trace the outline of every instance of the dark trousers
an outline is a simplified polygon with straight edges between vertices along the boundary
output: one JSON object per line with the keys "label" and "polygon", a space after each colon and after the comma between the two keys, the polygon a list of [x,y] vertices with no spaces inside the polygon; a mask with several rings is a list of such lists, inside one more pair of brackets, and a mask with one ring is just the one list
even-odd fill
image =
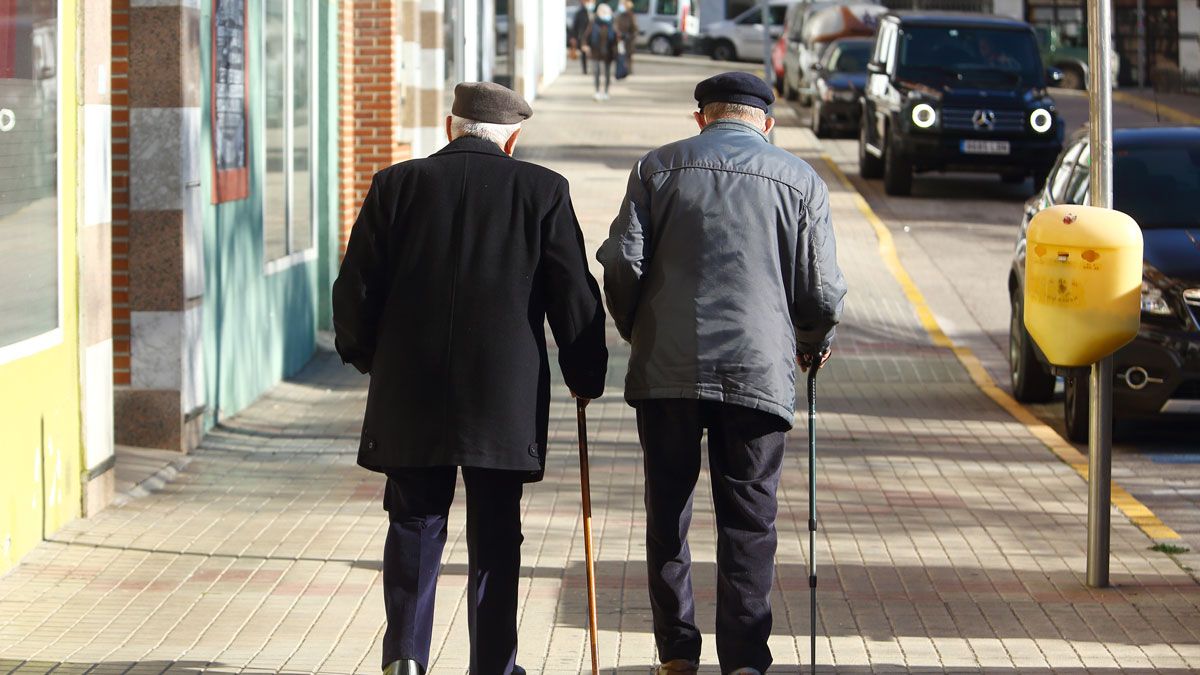
{"label": "dark trousers", "polygon": [[[457,468],[449,466],[389,472],[384,504],[390,519],[383,559],[383,581],[387,625],[383,645],[383,667],[399,659],[413,659],[428,668],[436,585],[447,534],[447,516],[455,493]],[[470,672],[474,675],[506,675],[514,670],[517,645],[516,619],[521,546],[520,509],[524,473],[463,467],[467,504],[466,532],[469,557],[467,600],[471,645]]]}
{"label": "dark trousers", "polygon": [[606,94],[609,89],[611,81],[611,72],[613,60],[601,60],[597,59],[593,65],[594,71],[594,75],[595,91],[599,92],[601,84],[601,70],[603,70],[604,86],[603,90]]}
{"label": "dark trousers", "polygon": [[718,656],[723,672],[748,666],[765,672],[773,660],[767,642],[773,624],[769,596],[773,581],[776,546],[777,491],[783,456],[787,422],[773,415],[733,404],[680,399],[638,401],[637,417],[644,457],[648,577],[655,636],[661,662],[682,658],[698,662],[701,650],[701,633],[695,624],[690,550],[686,539],[691,520],[693,492],[700,473],[702,432],[707,429],[712,490],[717,526],[717,602],[716,635]]}
{"label": "dark trousers", "polygon": [[580,42],[579,55],[581,63],[582,68],[582,72],[584,75],[588,74],[588,58],[587,51],[583,48],[586,42],[581,40]]}

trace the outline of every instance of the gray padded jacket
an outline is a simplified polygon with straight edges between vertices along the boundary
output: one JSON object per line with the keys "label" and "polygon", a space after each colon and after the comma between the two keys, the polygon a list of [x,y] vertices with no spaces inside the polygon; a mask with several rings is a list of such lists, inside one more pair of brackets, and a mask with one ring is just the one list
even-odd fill
{"label": "gray padded jacket", "polygon": [[736,120],[717,120],[694,137],[667,145],[644,155],[631,173],[624,202],[597,257],[603,266],[606,301],[620,334],[632,347],[624,397],[631,403],[646,399],[683,398],[722,401],[762,410],[794,423],[796,355],[818,352],[829,346],[841,314],[846,285],[838,263],[825,183],[805,161],[772,145],[758,129]]}

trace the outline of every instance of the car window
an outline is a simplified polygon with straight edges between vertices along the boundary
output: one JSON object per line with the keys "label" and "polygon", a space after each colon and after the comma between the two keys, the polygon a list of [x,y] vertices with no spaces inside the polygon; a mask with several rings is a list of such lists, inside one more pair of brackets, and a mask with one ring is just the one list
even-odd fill
{"label": "car window", "polygon": [[770,16],[771,24],[775,26],[782,26],[785,20],[786,13],[787,9],[787,5],[777,5],[770,8]]}
{"label": "car window", "polygon": [[633,12],[639,14],[645,14],[649,12],[650,0],[633,0],[632,4],[633,6]]}
{"label": "car window", "polygon": [[668,15],[673,16],[677,14],[679,10],[679,0],[659,0],[657,13],[661,15]]}
{"label": "car window", "polygon": [[1083,148],[1087,145],[1087,141],[1080,141],[1068,148],[1049,181],[1050,187],[1050,197],[1053,203],[1062,203],[1064,198],[1065,190],[1078,157]]}
{"label": "car window", "polygon": [[1132,217],[1144,229],[1169,228],[1193,228],[1200,224],[1200,213],[1195,206],[1195,196],[1200,193],[1200,145],[1181,144],[1165,147],[1119,149],[1114,154],[1114,207]]}
{"label": "car window", "polygon": [[898,72],[910,79],[942,85],[959,83],[979,87],[1042,86],[1044,77],[1041,59],[1032,31],[998,28],[930,26],[916,25],[904,27],[898,40]]}
{"label": "car window", "polygon": [[754,9],[746,12],[737,19],[736,23],[739,25],[757,25],[761,24],[761,11],[757,9]]}
{"label": "car window", "polygon": [[861,73],[866,71],[866,65],[869,58],[872,44],[863,42],[851,42],[837,45],[835,49],[831,49],[824,63],[826,69],[833,72],[854,73]]}
{"label": "car window", "polygon": [[1087,203],[1090,180],[1090,166],[1091,158],[1088,144],[1084,142],[1080,153],[1076,160],[1064,197],[1066,203],[1083,205]]}

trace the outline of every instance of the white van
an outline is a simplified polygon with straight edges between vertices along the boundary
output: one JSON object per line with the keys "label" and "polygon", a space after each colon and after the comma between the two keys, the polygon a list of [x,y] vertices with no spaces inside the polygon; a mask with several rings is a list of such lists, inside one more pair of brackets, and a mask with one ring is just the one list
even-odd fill
{"label": "white van", "polygon": [[783,32],[784,20],[789,6],[795,4],[795,0],[770,0],[769,7],[770,31],[764,31],[762,23],[762,9],[757,5],[746,10],[734,18],[710,24],[700,39],[699,50],[717,60],[735,60],[762,61],[764,53],[764,41],[768,35],[772,46]]}

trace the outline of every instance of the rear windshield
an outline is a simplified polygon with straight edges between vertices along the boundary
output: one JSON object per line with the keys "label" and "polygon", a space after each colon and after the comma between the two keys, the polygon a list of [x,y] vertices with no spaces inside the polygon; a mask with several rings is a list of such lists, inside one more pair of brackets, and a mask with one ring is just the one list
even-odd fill
{"label": "rear windshield", "polygon": [[826,65],[832,72],[851,73],[866,73],[867,64],[870,58],[874,43],[868,42],[853,42],[849,43],[838,44],[828,58]]}
{"label": "rear windshield", "polygon": [[1196,198],[1200,193],[1200,145],[1184,146],[1120,149],[1114,152],[1113,181],[1115,208],[1130,215],[1143,229],[1188,228],[1200,225],[1200,211],[1196,206]]}
{"label": "rear windshield", "polygon": [[991,28],[965,28],[926,26],[911,26],[902,28],[897,56],[897,74],[907,79],[952,86],[991,87],[1041,86],[1043,82],[1042,64],[1033,33],[1029,31]]}

